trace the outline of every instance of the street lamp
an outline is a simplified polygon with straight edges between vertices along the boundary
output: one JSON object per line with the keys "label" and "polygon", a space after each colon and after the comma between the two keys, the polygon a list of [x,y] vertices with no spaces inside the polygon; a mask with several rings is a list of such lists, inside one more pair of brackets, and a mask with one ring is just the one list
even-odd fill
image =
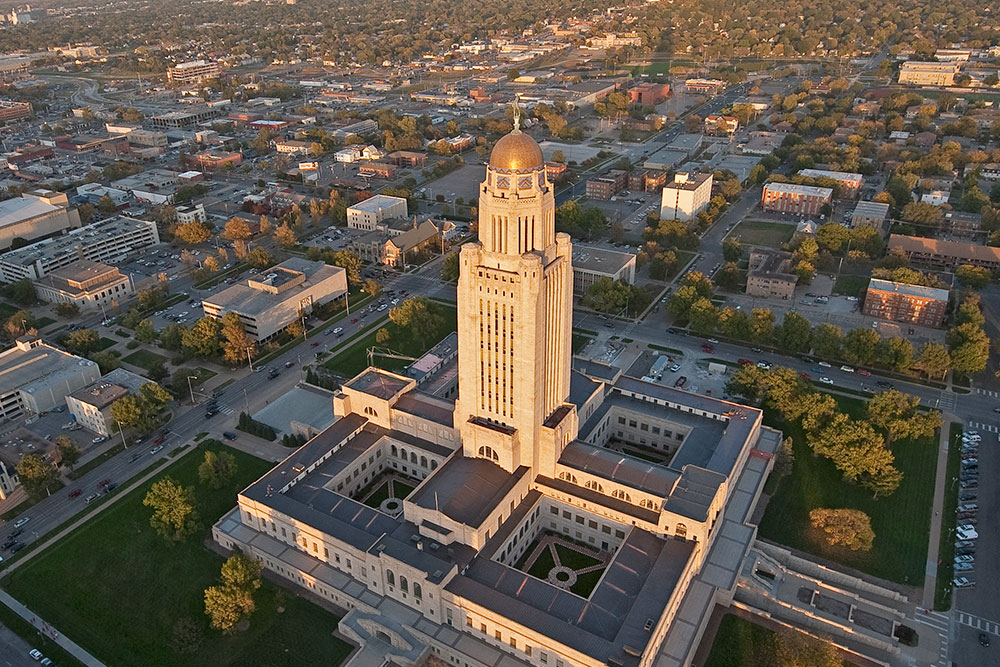
{"label": "street lamp", "polygon": [[252,346],[248,346],[244,349],[246,349],[248,359],[248,363],[250,372],[253,372],[252,360],[251,355]]}
{"label": "street lamp", "polygon": [[191,395],[192,406],[195,402],[193,391],[193,387],[191,381],[193,379],[198,379],[198,376],[192,376],[188,375],[187,378],[189,386],[189,390]]}
{"label": "street lamp", "polygon": [[122,438],[123,443],[123,447],[127,450],[127,442],[124,435],[122,425],[120,421],[116,421],[117,425],[119,426],[119,430]]}

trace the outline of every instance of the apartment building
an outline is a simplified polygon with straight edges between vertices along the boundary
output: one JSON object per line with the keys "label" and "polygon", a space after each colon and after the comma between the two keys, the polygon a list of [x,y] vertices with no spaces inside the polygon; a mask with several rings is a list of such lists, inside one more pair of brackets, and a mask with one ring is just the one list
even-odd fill
{"label": "apartment building", "polygon": [[96,381],[66,395],[67,411],[86,429],[99,435],[108,436],[118,432],[117,424],[111,415],[111,407],[114,402],[127,395],[137,393],[143,385],[149,383],[148,379],[118,367]]}
{"label": "apartment building", "polygon": [[664,186],[661,196],[660,219],[676,219],[684,221],[690,220],[707,207],[710,203],[713,180],[712,174],[697,174],[686,172],[676,172],[673,182]]}
{"label": "apartment building", "polygon": [[621,191],[625,188],[628,178],[628,172],[616,169],[608,172],[602,176],[590,179],[585,184],[587,198],[606,201],[617,195]]}
{"label": "apartment building", "polygon": [[960,64],[956,62],[933,62],[907,61],[900,65],[898,79],[899,84],[908,84],[922,86],[954,86],[955,78],[960,69]]}
{"label": "apartment building", "polygon": [[784,183],[769,183],[764,188],[762,194],[761,205],[764,210],[802,215],[819,215],[823,206],[831,204],[833,191],[831,188],[826,188]]}
{"label": "apartment building", "polygon": [[737,118],[731,116],[719,115],[710,115],[704,118],[704,130],[706,134],[715,135],[732,135],[739,129],[739,122]]}
{"label": "apartment building", "polygon": [[321,261],[311,261],[299,258],[291,258],[256,275],[244,283],[225,288],[203,300],[203,308],[206,316],[220,319],[229,312],[236,313],[240,317],[250,338],[256,341],[268,340],[317,306],[345,296],[347,292],[346,271],[340,267],[329,266]]}
{"label": "apartment building", "polygon": [[767,298],[775,297],[787,300],[793,298],[798,276],[790,272],[792,257],[790,253],[763,248],[755,248],[750,253],[746,292],[750,296]]}
{"label": "apartment building", "polygon": [[860,201],[856,206],[852,215],[850,225],[853,228],[864,226],[870,226],[875,228],[882,234],[884,231],[885,223],[889,214],[889,205],[885,203],[868,201]]}
{"label": "apartment building", "polygon": [[177,222],[183,224],[197,221],[200,222],[207,222],[207,214],[203,204],[200,203],[196,205],[182,205],[175,207],[175,218]]}
{"label": "apartment building", "polygon": [[37,293],[40,298],[51,303],[72,303],[82,311],[101,310],[118,305],[132,298],[135,293],[134,286],[129,277],[122,274],[117,267],[86,259],[82,259],[50,272],[42,278],[34,281]]}
{"label": "apartment building", "polygon": [[375,232],[384,221],[394,218],[406,218],[408,214],[407,207],[407,202],[405,198],[383,195],[375,195],[348,208],[346,212],[348,228]]}
{"label": "apartment building", "polygon": [[900,250],[914,263],[934,268],[951,269],[963,264],[986,267],[991,270],[1000,270],[1000,248],[981,245],[969,242],[960,242],[892,234],[889,239],[888,250]]}
{"label": "apartment building", "polygon": [[932,327],[940,327],[943,323],[947,312],[949,300],[949,290],[871,278],[865,297],[863,309],[864,314],[876,318],[893,321]]}
{"label": "apartment building", "polygon": [[177,64],[166,71],[168,82],[180,86],[194,85],[206,80],[219,77],[223,71],[220,63],[202,60],[197,60]]}
{"label": "apartment building", "polygon": [[859,195],[863,182],[863,176],[858,173],[853,173],[827,170],[817,169],[803,169],[798,172],[799,175],[815,179],[824,178],[836,181],[840,186],[840,190],[841,198],[855,198]]}
{"label": "apartment building", "polygon": [[0,282],[11,282],[24,278],[38,280],[53,271],[83,259],[114,265],[160,243],[156,223],[122,216],[116,216],[106,220],[73,230],[63,236],[47,239],[0,255]]}
{"label": "apartment building", "polygon": [[31,117],[32,113],[32,108],[30,103],[0,99],[0,123],[9,122]]}

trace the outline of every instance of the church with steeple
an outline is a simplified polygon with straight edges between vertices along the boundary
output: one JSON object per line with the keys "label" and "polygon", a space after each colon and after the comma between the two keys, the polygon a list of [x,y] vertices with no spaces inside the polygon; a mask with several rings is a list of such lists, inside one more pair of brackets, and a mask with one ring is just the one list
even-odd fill
{"label": "church with steeple", "polygon": [[224,549],[240,549],[260,560],[267,569],[343,611],[336,628],[360,647],[348,664],[414,666],[436,661],[461,667],[599,667],[670,667],[690,664],[714,604],[730,604],[742,562],[757,533],[750,519],[782,435],[764,426],[760,410],[630,377],[616,367],[572,355],[572,244],[568,235],[555,232],[555,198],[538,144],[520,128],[516,104],[513,130],[495,143],[480,186],[478,239],[460,247],[457,299],[457,397],[445,398],[410,376],[370,367],[344,384],[333,396],[335,422],[238,495],[238,506],[215,523],[212,536]]}

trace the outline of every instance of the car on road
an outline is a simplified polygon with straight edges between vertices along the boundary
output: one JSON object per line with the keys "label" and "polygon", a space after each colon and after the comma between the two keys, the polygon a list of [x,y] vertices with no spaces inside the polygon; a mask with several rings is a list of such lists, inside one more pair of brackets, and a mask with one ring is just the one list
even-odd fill
{"label": "car on road", "polygon": [[332,330],[334,335],[339,337],[343,335],[343,329],[342,327],[338,327]]}
{"label": "car on road", "polygon": [[990,641],[988,633],[984,632],[979,632],[979,642],[981,646],[986,647],[990,647]]}
{"label": "car on road", "polygon": [[12,555],[18,552],[23,549],[27,545],[23,542],[18,542],[11,546],[9,550]]}
{"label": "car on road", "polygon": [[149,453],[152,455],[154,455],[163,449],[163,445],[159,445],[152,448]]}
{"label": "car on road", "polygon": [[870,371],[869,371],[865,369],[859,369],[856,374],[867,377],[871,375]]}
{"label": "car on road", "polygon": [[72,499],[78,497],[82,494],[82,489],[76,489],[68,493],[68,498]]}
{"label": "car on road", "polygon": [[755,365],[759,368],[766,370],[771,370],[772,366],[773,365],[769,362],[764,360],[761,360]]}
{"label": "car on road", "polygon": [[100,498],[100,494],[96,493],[92,493],[94,494],[91,494],[86,497],[84,502],[88,505],[95,500],[99,498]]}
{"label": "car on road", "polygon": [[311,344],[310,342],[310,347],[312,347],[314,348],[319,346],[319,342],[312,342]]}
{"label": "car on road", "polygon": [[807,381],[811,381],[811,376],[807,373],[803,372],[799,374],[801,378]]}
{"label": "car on road", "polygon": [[[15,529],[20,529],[30,521],[30,517],[23,517],[18,519],[14,524]],[[11,533],[11,536],[15,536],[21,533],[15,531]]]}
{"label": "car on road", "polygon": [[133,463],[138,460],[141,456],[141,454],[136,453],[138,454],[132,454],[128,459],[128,463]]}
{"label": "car on road", "polygon": [[94,438],[93,437],[92,442],[94,444],[98,444],[103,442],[107,440],[108,439],[104,436],[98,436]]}
{"label": "car on road", "polygon": [[713,338],[709,338],[707,342],[713,344],[718,344],[719,342],[718,340]]}
{"label": "car on road", "polygon": [[819,361],[818,363],[817,361],[817,365],[824,368],[829,368],[833,367],[827,362],[823,361]]}
{"label": "car on road", "polygon": [[834,381],[828,377],[824,376],[820,378],[819,377],[819,382],[828,385],[833,385]]}
{"label": "car on road", "polygon": [[701,347],[702,351],[708,353],[713,353],[714,351],[714,346],[708,343],[704,343]]}
{"label": "car on road", "polygon": [[852,367],[846,365],[842,365],[840,368],[841,371],[849,373],[854,373],[855,369]]}
{"label": "car on road", "polygon": [[286,369],[294,366],[294,362],[290,361],[288,361],[284,363]]}

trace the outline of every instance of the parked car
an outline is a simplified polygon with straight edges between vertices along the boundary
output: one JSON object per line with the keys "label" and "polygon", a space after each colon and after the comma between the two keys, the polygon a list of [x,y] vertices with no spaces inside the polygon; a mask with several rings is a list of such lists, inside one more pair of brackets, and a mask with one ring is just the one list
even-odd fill
{"label": "parked car", "polygon": [[687,381],[687,377],[685,376],[680,376],[674,384],[674,387],[679,388],[683,387],[686,383]]}
{"label": "parked car", "polygon": [[865,369],[858,369],[857,374],[862,376],[866,376],[866,377],[871,375],[871,373]]}
{"label": "parked car", "polygon": [[990,647],[990,641],[988,633],[984,632],[979,632],[979,642],[981,646],[986,647]]}
{"label": "parked car", "polygon": [[222,434],[225,439],[230,440],[236,440],[238,436],[235,432],[226,431]]}
{"label": "parked car", "polygon": [[961,562],[963,563],[958,563],[953,566],[953,570],[957,572],[969,572],[974,570],[974,565],[966,562]]}
{"label": "parked car", "polygon": [[831,368],[832,366],[828,362],[822,361],[818,361],[817,365],[824,368]]}
{"label": "parked car", "polygon": [[679,371],[681,367],[680,365],[676,363],[669,367],[670,372],[675,372]]}
{"label": "parked car", "polygon": [[963,576],[952,579],[952,585],[956,588],[966,588],[974,586],[974,582],[971,581],[966,577]]}
{"label": "parked car", "polygon": [[75,498],[79,497],[82,493],[82,489],[76,489],[68,493],[68,498],[72,499]]}
{"label": "parked car", "polygon": [[31,649],[29,652],[29,656],[36,661],[42,660],[43,654],[39,650],[35,649]]}
{"label": "parked car", "polygon": [[103,442],[107,440],[107,437],[103,436],[98,436],[92,439],[92,444],[98,444]]}

